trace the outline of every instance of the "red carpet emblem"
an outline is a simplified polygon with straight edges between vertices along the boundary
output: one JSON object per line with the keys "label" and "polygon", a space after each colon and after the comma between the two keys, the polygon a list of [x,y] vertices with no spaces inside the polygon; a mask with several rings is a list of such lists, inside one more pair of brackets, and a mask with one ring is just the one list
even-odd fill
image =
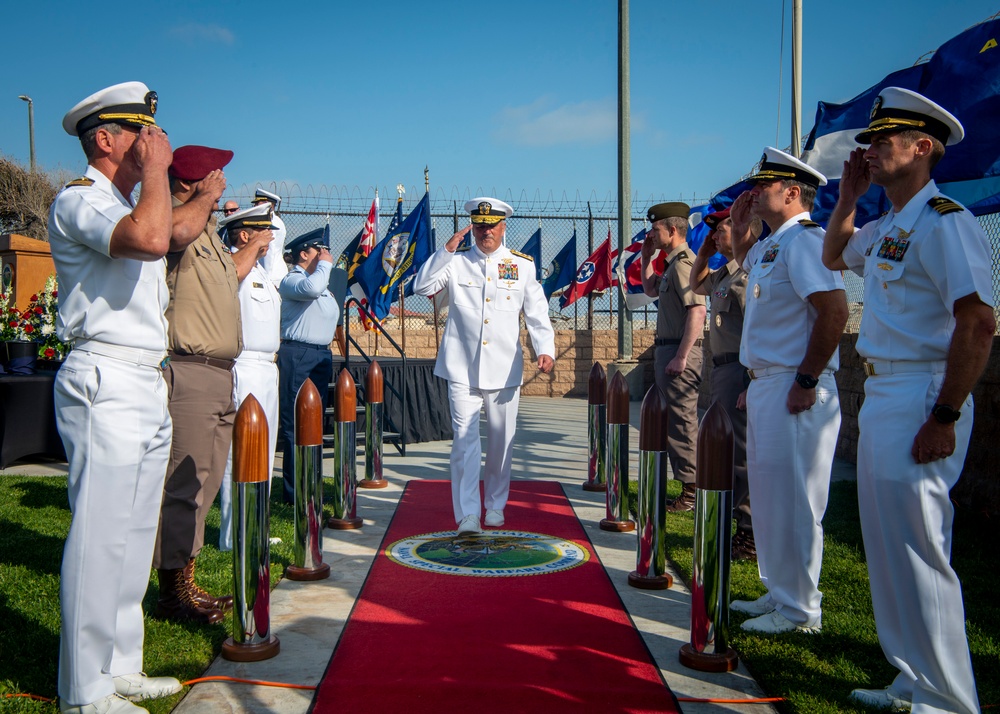
{"label": "red carpet emblem", "polygon": [[588,550],[573,542],[543,534],[512,530],[490,530],[481,535],[457,536],[453,530],[414,536],[397,541],[386,548],[386,555],[397,564],[425,571],[450,575],[488,577],[508,577],[547,574],[567,570],[585,563],[590,558]]}

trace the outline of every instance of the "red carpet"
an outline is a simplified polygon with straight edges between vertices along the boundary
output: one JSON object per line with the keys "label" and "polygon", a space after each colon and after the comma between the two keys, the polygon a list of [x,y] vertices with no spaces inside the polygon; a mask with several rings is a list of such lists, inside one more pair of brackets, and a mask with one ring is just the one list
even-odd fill
{"label": "red carpet", "polygon": [[[560,486],[551,482],[513,481],[502,536],[479,541],[455,538],[449,483],[444,481],[410,481],[315,697],[313,714],[377,712],[433,713],[592,712],[677,712],[681,711],[631,622]],[[445,560],[436,572],[403,565],[386,555],[396,542],[431,532],[439,538],[416,553]],[[518,564],[535,574],[499,577],[453,574],[457,561],[493,574]],[[568,548],[534,547],[531,534],[544,534],[566,542]],[[580,564],[550,573],[568,560]],[[558,556],[575,553],[588,559]],[[404,562],[410,556],[395,553]]]}

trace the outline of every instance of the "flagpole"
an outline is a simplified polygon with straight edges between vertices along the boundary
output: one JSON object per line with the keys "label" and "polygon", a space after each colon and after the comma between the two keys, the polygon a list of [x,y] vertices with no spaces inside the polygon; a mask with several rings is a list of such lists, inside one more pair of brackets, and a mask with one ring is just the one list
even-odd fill
{"label": "flagpole", "polygon": [[[619,93],[618,116],[618,153],[619,256],[624,255],[625,242],[631,235],[630,137],[630,102],[629,85],[630,79],[629,56],[629,0],[619,0],[619,63],[618,83]],[[618,305],[618,360],[633,360],[632,322],[631,313],[627,311],[623,300]]]}
{"label": "flagpole", "polygon": [[792,5],[792,80],[791,155],[797,158],[801,155],[801,130],[800,126],[802,82],[802,0],[793,0]]}

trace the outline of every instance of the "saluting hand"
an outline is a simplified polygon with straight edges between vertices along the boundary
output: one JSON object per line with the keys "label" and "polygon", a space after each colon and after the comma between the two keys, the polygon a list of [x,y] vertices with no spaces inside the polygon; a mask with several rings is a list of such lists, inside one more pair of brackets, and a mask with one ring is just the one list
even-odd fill
{"label": "saluting hand", "polygon": [[333,258],[331,253],[328,248],[324,247],[319,247],[319,254],[317,258],[318,262],[322,262],[333,263]]}
{"label": "saluting hand", "polygon": [[552,371],[554,365],[554,361],[552,357],[548,355],[540,355],[538,358],[538,369],[543,373],[548,373]]}
{"label": "saluting hand", "polygon": [[251,233],[251,237],[245,248],[251,250],[255,255],[258,260],[266,255],[271,242],[273,239],[273,233],[271,229],[263,231],[255,231]]}
{"label": "saluting hand", "polygon": [[744,191],[733,203],[731,207],[730,217],[732,220],[732,231],[735,236],[743,236],[749,233],[752,220],[752,210],[753,200],[749,191]]}
{"label": "saluting hand", "polygon": [[227,183],[224,174],[222,170],[213,170],[203,179],[196,184],[195,191],[195,195],[209,195],[216,204],[225,191]]}
{"label": "saluting hand", "polygon": [[473,228],[471,224],[457,232],[449,239],[445,245],[445,249],[450,253],[454,253],[458,248],[466,234]]}
{"label": "saluting hand", "polygon": [[143,171],[166,171],[173,159],[172,148],[165,132],[157,126],[144,126],[140,131],[138,136],[131,149],[136,162]]}
{"label": "saluting hand", "polygon": [[844,167],[839,187],[839,200],[851,205],[856,204],[857,200],[869,190],[871,183],[868,160],[864,156],[866,148],[856,148],[844,163]]}

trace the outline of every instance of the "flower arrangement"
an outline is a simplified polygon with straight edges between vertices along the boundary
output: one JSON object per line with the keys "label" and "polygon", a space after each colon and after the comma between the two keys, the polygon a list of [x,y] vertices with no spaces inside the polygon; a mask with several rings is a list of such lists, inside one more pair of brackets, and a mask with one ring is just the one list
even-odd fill
{"label": "flower arrangement", "polygon": [[0,292],[0,341],[30,341],[38,344],[38,356],[43,359],[60,360],[64,358],[69,349],[68,345],[60,341],[56,335],[55,326],[58,304],[58,294],[55,276],[50,276],[41,292],[32,296],[29,305],[22,311],[17,309],[8,292]]}
{"label": "flower arrangement", "polygon": [[29,310],[21,311],[12,303],[9,293],[0,291],[0,341],[34,341],[34,334],[36,330],[35,321]]}

